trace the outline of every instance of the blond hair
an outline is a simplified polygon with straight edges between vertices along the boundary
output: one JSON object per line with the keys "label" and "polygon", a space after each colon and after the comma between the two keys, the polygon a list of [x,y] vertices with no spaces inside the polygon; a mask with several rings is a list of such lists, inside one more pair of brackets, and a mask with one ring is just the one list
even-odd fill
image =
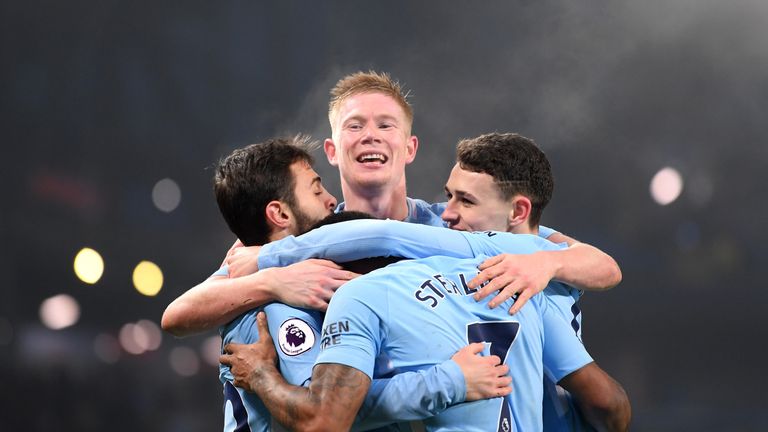
{"label": "blond hair", "polygon": [[348,75],[339,80],[330,92],[331,98],[329,102],[329,110],[328,115],[332,130],[335,126],[335,124],[341,104],[348,98],[355,95],[366,93],[380,93],[393,98],[403,110],[408,124],[409,131],[413,121],[413,110],[408,100],[409,92],[404,92],[400,84],[389,76],[389,74],[372,71],[364,72],[361,71]]}

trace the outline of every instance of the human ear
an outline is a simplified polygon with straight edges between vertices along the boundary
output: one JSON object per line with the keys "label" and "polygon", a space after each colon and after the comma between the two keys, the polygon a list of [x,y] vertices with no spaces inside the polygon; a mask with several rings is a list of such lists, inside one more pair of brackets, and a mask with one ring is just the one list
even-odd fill
{"label": "human ear", "polygon": [[410,136],[406,143],[406,164],[410,164],[415,158],[418,147],[418,138],[415,136]]}
{"label": "human ear", "polygon": [[512,198],[512,204],[508,219],[508,224],[511,229],[508,231],[516,232],[520,232],[521,229],[530,228],[528,223],[532,208],[532,204],[529,198],[521,195],[517,195]]}
{"label": "human ear", "polygon": [[326,154],[327,158],[329,162],[332,166],[338,166],[338,162],[336,152],[336,146],[332,139],[324,139],[324,150]]}
{"label": "human ear", "polygon": [[286,205],[282,201],[274,200],[267,204],[265,211],[265,216],[269,224],[278,230],[286,228],[290,225],[292,216]]}

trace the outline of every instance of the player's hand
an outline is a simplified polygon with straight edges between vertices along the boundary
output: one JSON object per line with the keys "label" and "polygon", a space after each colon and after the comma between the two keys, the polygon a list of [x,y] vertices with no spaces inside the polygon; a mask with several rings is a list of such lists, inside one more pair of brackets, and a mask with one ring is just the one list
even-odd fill
{"label": "player's hand", "polygon": [[487,356],[478,355],[484,348],[484,343],[473,343],[459,350],[451,359],[459,365],[464,375],[466,384],[466,401],[471,401],[508,395],[512,390],[511,386],[512,378],[506,375],[510,371],[507,365],[501,363],[499,357],[495,355]]}
{"label": "player's hand", "polygon": [[258,342],[251,344],[243,344],[229,343],[223,348],[224,353],[219,358],[219,363],[229,366],[234,379],[233,384],[252,393],[263,373],[275,371],[277,362],[277,354],[267,324],[265,312],[257,313],[257,326],[259,337]]}
{"label": "player's hand", "polygon": [[467,284],[470,289],[476,288],[487,282],[488,284],[479,289],[474,296],[475,300],[479,301],[493,293],[500,291],[489,303],[490,308],[496,307],[516,294],[520,295],[508,312],[514,314],[534,295],[542,291],[554,276],[556,271],[556,267],[547,253],[537,252],[529,255],[509,254],[502,254],[488,259],[479,266],[480,273]]}
{"label": "player's hand", "polygon": [[276,300],[292,306],[325,311],[332,295],[341,285],[360,275],[346,270],[331,261],[318,259],[311,259],[282,268],[266,269],[262,271],[269,277],[269,285]]}
{"label": "player's hand", "polygon": [[222,262],[221,266],[225,266],[227,258],[233,253],[236,249],[244,246],[240,239],[236,239],[236,240],[227,252],[223,261]]}
{"label": "player's hand", "polygon": [[229,250],[223,264],[228,266],[228,273],[230,278],[235,278],[252,274],[258,271],[258,256],[261,246],[254,246],[246,247],[238,240]]}

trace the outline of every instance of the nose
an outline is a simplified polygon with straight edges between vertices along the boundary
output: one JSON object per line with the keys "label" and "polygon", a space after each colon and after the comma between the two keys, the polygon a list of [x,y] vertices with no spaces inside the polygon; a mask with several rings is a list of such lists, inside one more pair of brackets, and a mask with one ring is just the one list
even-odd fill
{"label": "nose", "polygon": [[331,211],[335,210],[335,209],[337,205],[337,201],[335,197],[329,193],[327,193],[328,197],[327,198],[326,205]]}
{"label": "nose", "polygon": [[379,140],[378,132],[379,132],[378,128],[374,125],[367,125],[365,128],[362,143],[369,143],[378,142]]}
{"label": "nose", "polygon": [[458,220],[458,214],[455,210],[455,206],[451,200],[449,200],[446,205],[445,209],[441,215],[441,219],[448,223],[449,226],[455,225]]}

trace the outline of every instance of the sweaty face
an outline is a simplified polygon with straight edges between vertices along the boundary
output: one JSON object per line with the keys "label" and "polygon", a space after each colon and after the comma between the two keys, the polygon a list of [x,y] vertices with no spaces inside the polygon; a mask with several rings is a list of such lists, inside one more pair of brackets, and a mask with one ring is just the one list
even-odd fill
{"label": "sweaty face", "polygon": [[294,234],[299,234],[305,232],[313,225],[320,220],[332,213],[337,203],[336,199],[323,187],[320,177],[309,164],[303,161],[299,161],[290,166],[295,181],[294,190],[294,198],[295,204],[291,207],[291,211],[295,220],[294,227]]}
{"label": "sweaty face", "polygon": [[341,104],[333,124],[333,140],[327,140],[325,144],[326,153],[331,164],[339,167],[342,183],[353,188],[377,188],[396,187],[404,181],[405,166],[413,161],[418,143],[416,137],[410,135],[410,125],[402,108],[392,97],[379,93],[363,93],[346,98]]}
{"label": "sweaty face", "polygon": [[509,214],[512,209],[511,204],[502,198],[502,194],[494,183],[493,177],[485,173],[480,173],[464,170],[457,163],[452,170],[445,187],[447,199],[447,206],[441,217],[448,223],[450,228],[463,231],[484,231],[488,230],[501,231],[507,231]]}

